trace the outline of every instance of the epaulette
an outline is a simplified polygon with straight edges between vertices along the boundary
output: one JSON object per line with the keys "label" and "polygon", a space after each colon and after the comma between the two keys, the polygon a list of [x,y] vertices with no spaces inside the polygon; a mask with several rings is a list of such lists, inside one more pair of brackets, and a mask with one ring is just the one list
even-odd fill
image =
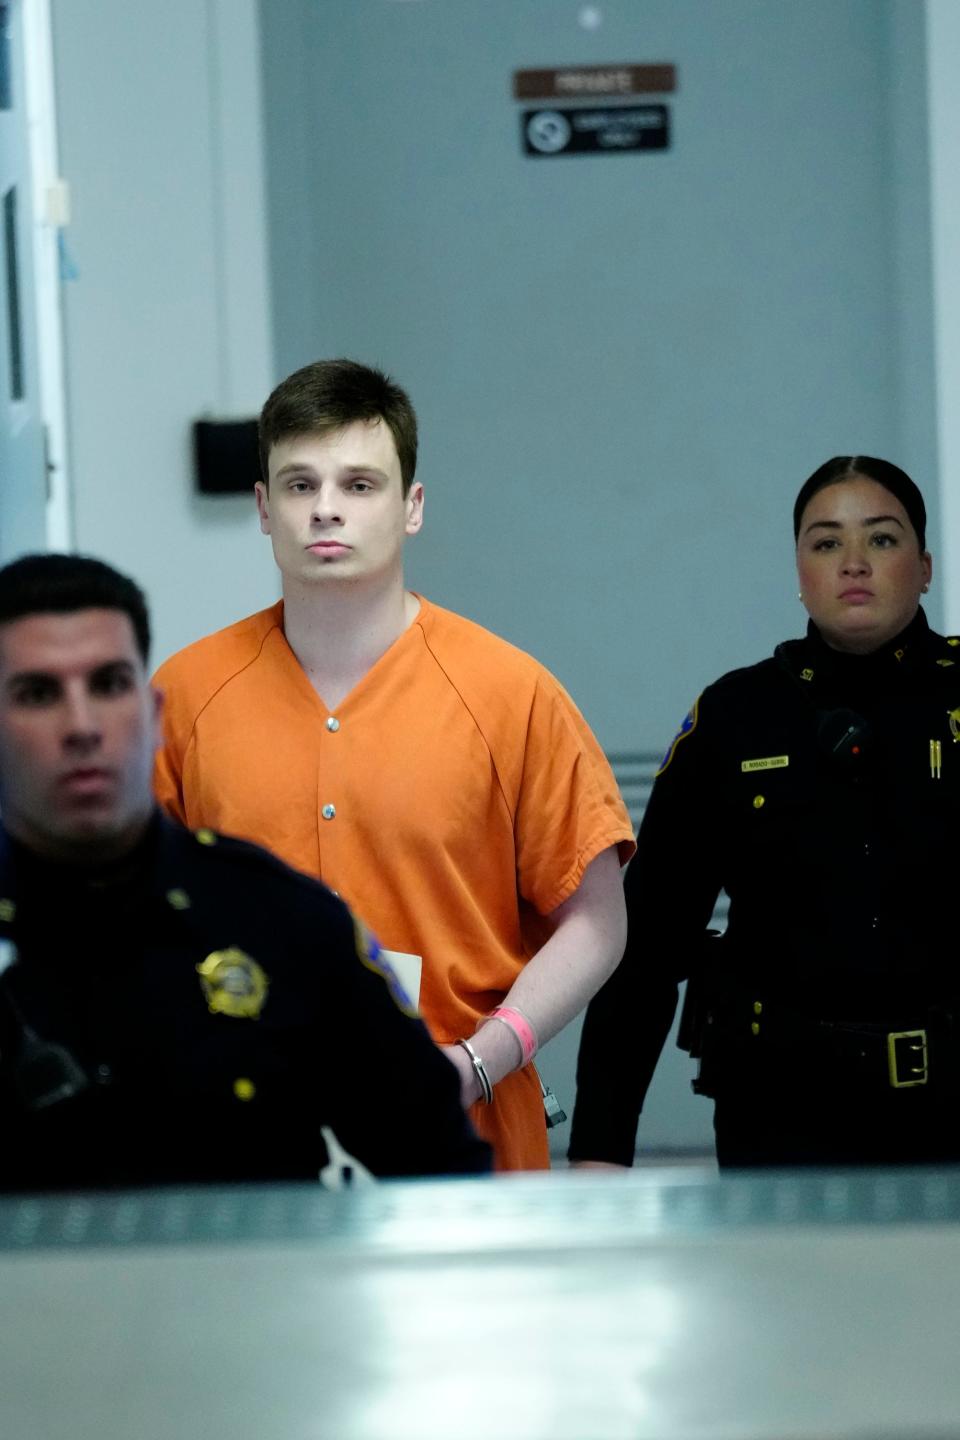
{"label": "epaulette", "polygon": [[272,852],[257,844],[234,836],[224,835],[205,826],[190,832],[190,838],[204,852],[230,869],[244,867],[264,878],[269,878],[294,889],[320,891],[336,908],[343,904],[329,888],[322,885],[318,880],[293,867]]}
{"label": "epaulette", "polygon": [[225,861],[240,861],[253,867],[271,870],[276,874],[287,873],[301,878],[301,872],[295,871],[272,852],[257,844],[234,836],[225,835],[206,827],[201,827],[191,832],[193,840],[206,851],[215,853]]}

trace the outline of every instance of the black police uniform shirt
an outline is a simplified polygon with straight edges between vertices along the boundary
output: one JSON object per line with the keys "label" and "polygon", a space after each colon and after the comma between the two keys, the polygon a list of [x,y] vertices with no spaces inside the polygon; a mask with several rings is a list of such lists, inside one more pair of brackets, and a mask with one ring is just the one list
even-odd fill
{"label": "black police uniform shirt", "polygon": [[333,893],[254,846],[201,831],[194,835],[158,815],[135,853],[119,864],[90,873],[40,860],[4,835],[0,867],[0,1190],[179,1183],[316,1179],[328,1158],[320,1127],[330,1126],[343,1146],[377,1176],[484,1171],[490,1167],[489,1148],[476,1138],[463,1112],[456,1072],[430,1039],[364,931]]}
{"label": "black police uniform shirt", "polygon": [[873,655],[857,656],[831,650],[811,623],[806,638],[780,645],[772,658],[724,676],[703,693],[663,760],[638,836],[638,851],[625,877],[630,931],[624,961],[587,1009],[578,1064],[578,1092],[570,1145],[570,1157],[632,1163],[638,1114],[676,1008],[677,984],[702,958],[705,932],[720,890],[730,897],[727,935],[720,944],[725,969],[774,1014],[777,1006],[813,1020],[920,1025],[932,1007],[960,997],[954,921],[955,854],[960,808],[960,638],[935,635],[920,610],[905,632]]}

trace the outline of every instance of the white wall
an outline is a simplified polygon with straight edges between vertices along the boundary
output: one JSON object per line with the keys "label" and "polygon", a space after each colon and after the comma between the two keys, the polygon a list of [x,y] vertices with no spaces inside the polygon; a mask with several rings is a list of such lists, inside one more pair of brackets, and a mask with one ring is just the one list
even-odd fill
{"label": "white wall", "polygon": [[255,415],[274,380],[268,279],[266,271],[257,8],[253,0],[55,0],[53,12],[61,168],[72,189],[73,219],[67,238],[80,275],[64,291],[75,547],[108,559],[144,584],[153,606],[156,660],[195,637],[273,600],[278,594],[273,565],[248,498],[201,497],[193,491],[191,422],[202,415]]}
{"label": "white wall", "polygon": [[944,562],[939,570],[945,594],[945,624],[951,631],[960,630],[960,191],[960,89],[957,78],[960,73],[960,7],[955,0],[926,0],[930,174],[929,205],[932,218],[937,417]]}

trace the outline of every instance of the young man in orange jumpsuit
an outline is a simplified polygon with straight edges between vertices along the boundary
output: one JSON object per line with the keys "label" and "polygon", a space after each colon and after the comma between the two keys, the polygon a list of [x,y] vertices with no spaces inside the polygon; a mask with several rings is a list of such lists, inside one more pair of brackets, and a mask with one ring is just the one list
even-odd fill
{"label": "young man in orange jumpsuit", "polygon": [[403,544],[423,526],[423,486],[415,480],[416,419],[407,395],[383,374],[349,360],[317,362],[289,376],[270,396],[259,419],[263,479],[255,486],[259,517],[282,575],[283,601],[186,648],[162,665],[155,679],[166,695],[165,740],[155,776],[159,800],[177,819],[252,839],[333,887],[366,921],[386,948],[422,961],[419,1004],[430,1032],[460,1071],[463,1099],[503,1170],[549,1165],[541,1092],[531,1055],[579,1012],[620,960],[626,936],[620,867],[633,851],[633,830],[604,755],[582,717],[559,683],[535,660],[487,631],[404,588]]}

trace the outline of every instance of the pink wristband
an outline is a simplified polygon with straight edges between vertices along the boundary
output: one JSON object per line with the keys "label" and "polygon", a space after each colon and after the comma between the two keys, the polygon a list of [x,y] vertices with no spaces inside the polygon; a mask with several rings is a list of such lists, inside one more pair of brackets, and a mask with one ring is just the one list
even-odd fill
{"label": "pink wristband", "polygon": [[517,1009],[500,1006],[490,1012],[489,1018],[499,1020],[510,1028],[520,1044],[523,1065],[528,1064],[538,1051],[538,1039],[532,1026],[525,1016]]}

